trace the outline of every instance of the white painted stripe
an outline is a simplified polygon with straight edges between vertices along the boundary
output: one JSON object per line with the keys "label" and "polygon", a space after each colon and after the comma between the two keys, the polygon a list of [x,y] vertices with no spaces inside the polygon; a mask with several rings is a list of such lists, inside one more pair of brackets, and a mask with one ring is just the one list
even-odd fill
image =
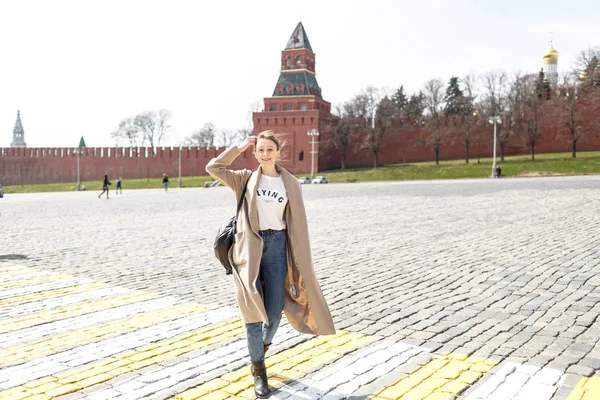
{"label": "white painted stripe", "polygon": [[[187,361],[183,361],[158,368],[153,366],[137,371],[140,375],[134,376],[128,381],[119,381],[113,380],[104,382],[112,388],[93,392],[104,398],[113,394],[112,390],[116,391],[121,395],[132,399],[136,399],[151,395],[155,398],[170,398],[173,394],[170,388],[176,385],[179,393],[233,370],[247,366],[249,362],[246,338],[242,337],[225,345],[221,345],[207,352],[188,357]],[[268,354],[282,349],[291,347],[310,338],[295,331],[288,323],[280,327],[275,338],[277,346],[270,349]]]}
{"label": "white painted stripe", "polygon": [[94,283],[94,281],[90,279],[73,277],[68,279],[57,281],[27,286],[17,287],[0,290],[0,299],[4,299],[12,297],[36,293],[48,290],[66,288],[73,286],[84,284]]}
{"label": "white painted stripe", "polygon": [[59,307],[74,305],[78,303],[91,301],[124,294],[129,293],[135,293],[132,290],[119,287],[110,287],[106,288],[100,288],[87,291],[64,295],[59,297],[47,299],[42,299],[19,305],[0,308],[0,319],[11,318],[28,314],[46,311]]}
{"label": "white painted stripe", "polygon": [[531,365],[523,364],[507,361],[500,364],[491,377],[483,380],[482,383],[475,385],[475,389],[469,394],[466,400],[501,400],[505,399],[526,400],[536,399],[537,400],[550,400],[557,389],[561,386],[561,381],[564,375],[562,371],[549,368],[541,368]]}
{"label": "white painted stripe", "polygon": [[0,262],[0,272],[6,272],[19,269],[28,268],[27,266],[18,264],[10,264],[2,265]]}
{"label": "white painted stripe", "polygon": [[178,335],[200,329],[235,318],[239,314],[238,310],[231,307],[225,307],[215,310],[205,311],[189,315],[107,339],[81,346],[62,352],[32,360],[22,364],[0,369],[0,389],[4,390],[24,384],[30,381],[62,372],[130,350],[162,340],[168,339]]}
{"label": "white painted stripe", "polygon": [[111,321],[129,317],[136,314],[149,312],[169,307],[173,305],[181,303],[181,300],[167,297],[164,297],[116,307],[106,310],[102,310],[79,316],[65,319],[27,328],[0,334],[0,348],[7,348],[46,337],[105,323]]}
{"label": "white painted stripe", "polygon": [[51,271],[31,271],[29,272],[25,272],[21,274],[11,275],[0,277],[0,287],[4,283],[8,283],[13,281],[17,281],[30,279],[49,276],[54,275],[60,275]]}
{"label": "white painted stripe", "polygon": [[349,353],[331,365],[305,378],[294,380],[294,383],[299,382],[302,389],[298,390],[285,386],[278,391],[279,396],[283,398],[289,395],[293,398],[306,399],[319,399],[324,396],[335,398],[346,398],[354,393],[362,387],[386,375],[395,369],[410,362],[418,355],[429,351],[428,349],[410,345],[401,342],[383,341],[363,349],[355,353]]}

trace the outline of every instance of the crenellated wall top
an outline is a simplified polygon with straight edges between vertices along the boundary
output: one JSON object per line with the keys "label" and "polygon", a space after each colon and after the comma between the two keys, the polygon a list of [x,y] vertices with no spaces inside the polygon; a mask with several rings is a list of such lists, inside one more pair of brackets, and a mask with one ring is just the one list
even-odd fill
{"label": "crenellated wall top", "polygon": [[[159,147],[154,149],[151,147],[87,147],[83,148],[73,147],[30,147],[24,148],[8,147],[0,148],[0,157],[38,158],[49,157],[75,157],[79,154],[82,157],[113,158],[115,157],[124,158],[179,158],[180,151],[180,147],[172,146],[170,147]],[[225,150],[225,147],[203,147],[181,146],[181,158],[188,158],[211,159]]]}

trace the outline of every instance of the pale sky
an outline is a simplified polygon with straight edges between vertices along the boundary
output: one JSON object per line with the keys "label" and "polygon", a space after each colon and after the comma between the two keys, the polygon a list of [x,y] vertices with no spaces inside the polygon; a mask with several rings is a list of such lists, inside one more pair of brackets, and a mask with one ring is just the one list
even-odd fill
{"label": "pale sky", "polygon": [[324,99],[335,105],[347,100],[367,86],[395,88],[403,84],[409,93],[419,90],[428,79],[441,78],[445,83],[452,75],[479,74],[492,70],[538,72],[553,31],[554,47],[560,52],[559,73],[572,67],[580,51],[600,45],[600,2],[590,0],[572,1],[504,0],[339,1],[325,0],[282,1],[118,0],[91,1],[81,0],[1,0],[0,8],[0,147],[10,147],[17,110],[21,112],[28,147],[76,146],[82,134],[88,146],[113,146],[111,135],[121,119],[148,110],[171,109],[173,127],[163,144],[176,145],[208,121],[221,130],[248,127],[250,105],[272,94],[279,75],[281,52],[297,23],[302,21],[316,56],[317,77]]}

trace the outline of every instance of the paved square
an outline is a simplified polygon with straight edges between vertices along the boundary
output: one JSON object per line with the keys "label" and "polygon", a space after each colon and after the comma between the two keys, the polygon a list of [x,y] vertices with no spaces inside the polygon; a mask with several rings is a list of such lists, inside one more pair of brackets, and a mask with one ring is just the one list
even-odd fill
{"label": "paved square", "polygon": [[[333,399],[451,398],[480,399],[600,399],[600,256],[600,177],[583,177],[313,185],[303,186],[316,270],[339,331],[337,336],[317,338],[299,335],[284,323],[268,356],[270,384],[279,388],[272,398]],[[7,195],[0,202],[0,398],[99,398],[210,399],[251,397],[243,328],[237,316],[231,280],[213,258],[211,245],[217,228],[234,212],[234,197],[228,188],[126,191],[99,201],[96,192]]]}

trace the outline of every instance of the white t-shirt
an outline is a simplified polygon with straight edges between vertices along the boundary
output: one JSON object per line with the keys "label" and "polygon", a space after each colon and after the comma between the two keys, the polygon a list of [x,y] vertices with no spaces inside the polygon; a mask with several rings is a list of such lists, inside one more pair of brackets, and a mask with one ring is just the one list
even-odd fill
{"label": "white t-shirt", "polygon": [[256,190],[259,225],[259,230],[265,230],[269,229],[276,230],[282,230],[286,228],[286,224],[284,218],[283,219],[285,207],[288,201],[286,190],[281,176],[272,177],[262,174]]}

